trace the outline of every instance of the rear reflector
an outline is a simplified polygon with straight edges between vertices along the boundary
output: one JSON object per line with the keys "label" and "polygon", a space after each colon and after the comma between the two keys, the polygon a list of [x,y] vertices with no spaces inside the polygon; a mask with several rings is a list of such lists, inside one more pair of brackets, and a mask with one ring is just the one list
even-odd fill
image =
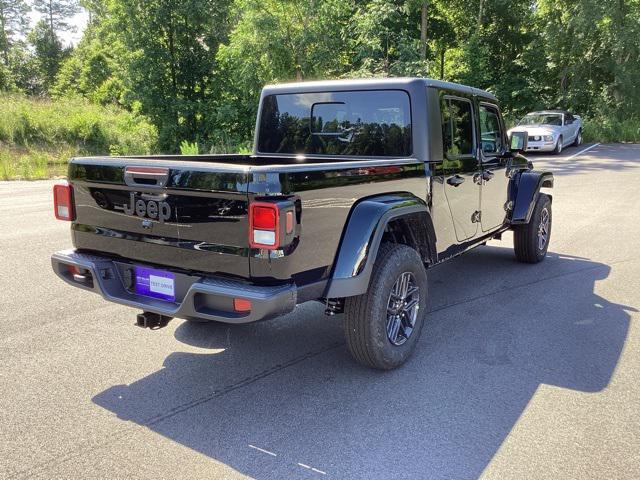
{"label": "rear reflector", "polygon": [[71,186],[66,182],[63,184],[54,185],[53,191],[54,197],[54,209],[55,217],[60,220],[69,221],[75,220],[75,214],[73,202],[73,191]]}
{"label": "rear reflector", "polygon": [[67,268],[70,274],[74,275],[79,274],[81,274],[81,271],[79,267],[75,265],[67,265]]}
{"label": "rear reflector", "polygon": [[250,312],[251,310],[251,301],[246,299],[236,298],[234,298],[233,302],[234,306],[234,310],[237,312]]}
{"label": "rear reflector", "polygon": [[278,249],[279,245],[280,211],[276,204],[265,202],[255,202],[250,204],[249,211],[249,243],[251,248]]}
{"label": "rear reflector", "polygon": [[294,228],[293,215],[293,211],[287,211],[286,214],[286,229],[285,231],[287,235],[291,234],[292,233]]}

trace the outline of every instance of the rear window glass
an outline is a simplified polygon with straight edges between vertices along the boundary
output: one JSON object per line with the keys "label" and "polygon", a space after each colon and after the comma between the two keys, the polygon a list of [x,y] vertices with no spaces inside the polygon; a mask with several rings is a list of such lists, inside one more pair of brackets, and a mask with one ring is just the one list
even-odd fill
{"label": "rear window glass", "polygon": [[381,91],[355,91],[270,95],[264,98],[259,129],[258,151],[264,153],[344,155],[363,156],[411,156],[411,119],[409,97],[406,92],[397,90]]}

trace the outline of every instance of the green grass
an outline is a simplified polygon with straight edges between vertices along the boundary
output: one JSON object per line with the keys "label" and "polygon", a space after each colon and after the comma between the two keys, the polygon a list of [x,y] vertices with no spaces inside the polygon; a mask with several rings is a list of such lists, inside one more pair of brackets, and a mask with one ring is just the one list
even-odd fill
{"label": "green grass", "polygon": [[0,98],[2,105],[0,109],[0,179],[37,179],[64,175],[68,159],[75,155],[148,154],[155,148],[157,140],[157,129],[143,117],[115,107],[104,107],[92,104],[82,99],[64,99],[58,100],[34,99],[19,95],[3,94]]}
{"label": "green grass", "polygon": [[82,153],[63,148],[51,151],[36,149],[31,149],[17,150],[0,144],[0,180],[11,180],[18,179],[31,180],[62,177],[66,175],[68,160],[73,156]]}

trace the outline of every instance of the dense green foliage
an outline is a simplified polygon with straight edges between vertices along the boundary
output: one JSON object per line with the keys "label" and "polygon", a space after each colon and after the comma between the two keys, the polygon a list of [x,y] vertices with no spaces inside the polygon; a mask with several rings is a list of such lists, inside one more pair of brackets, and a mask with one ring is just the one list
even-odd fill
{"label": "dense green foliage", "polygon": [[[175,152],[181,149],[218,152],[247,146],[251,140],[259,91],[265,83],[314,79],[383,76],[428,76],[472,85],[493,91],[501,100],[505,113],[512,119],[529,110],[554,107],[570,108],[588,120],[587,137],[605,140],[638,140],[640,120],[640,89],[635,86],[640,75],[640,0],[177,0],[80,0],[92,18],[78,45],[72,50],[60,42],[59,33],[69,28],[69,17],[78,7],[77,0],[0,0],[0,89],[55,98],[83,97],[95,105],[114,105],[148,118],[158,131],[157,151]],[[25,37],[24,9],[37,7],[44,19]],[[102,143],[102,148],[109,148],[111,140]]]}
{"label": "dense green foliage", "polygon": [[48,176],[49,173],[60,173],[59,166],[65,164],[69,157],[74,155],[111,153],[118,154],[151,154],[157,143],[157,129],[143,117],[114,106],[103,107],[78,98],[54,101],[31,99],[22,95],[6,94],[0,96],[1,107],[0,112],[0,178],[4,179],[17,177],[30,178]]}

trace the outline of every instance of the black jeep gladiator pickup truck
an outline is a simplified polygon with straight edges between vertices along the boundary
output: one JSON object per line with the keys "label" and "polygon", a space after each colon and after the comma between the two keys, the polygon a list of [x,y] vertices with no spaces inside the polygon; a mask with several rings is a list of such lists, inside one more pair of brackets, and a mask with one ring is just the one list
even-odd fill
{"label": "black jeep gladiator pickup truck", "polygon": [[52,257],[54,272],[69,284],[101,294],[105,299],[140,309],[137,324],[154,329],[164,326],[171,318],[232,323],[254,322],[291,312],[299,303],[315,300],[325,303],[327,314],[343,313],[347,348],[360,364],[389,370],[404,363],[415,347],[425,323],[427,308],[427,269],[513,229],[516,259],[533,264],[546,256],[551,230],[551,197],[539,191],[554,184],[552,173],[536,171],[519,152],[526,149],[526,133],[507,136],[496,97],[475,88],[428,79],[409,78],[298,83],[264,87],[260,100],[253,155],[149,156],[72,158],[69,166],[68,183],[54,186],[55,215],[70,222],[74,249],[57,252]]}

